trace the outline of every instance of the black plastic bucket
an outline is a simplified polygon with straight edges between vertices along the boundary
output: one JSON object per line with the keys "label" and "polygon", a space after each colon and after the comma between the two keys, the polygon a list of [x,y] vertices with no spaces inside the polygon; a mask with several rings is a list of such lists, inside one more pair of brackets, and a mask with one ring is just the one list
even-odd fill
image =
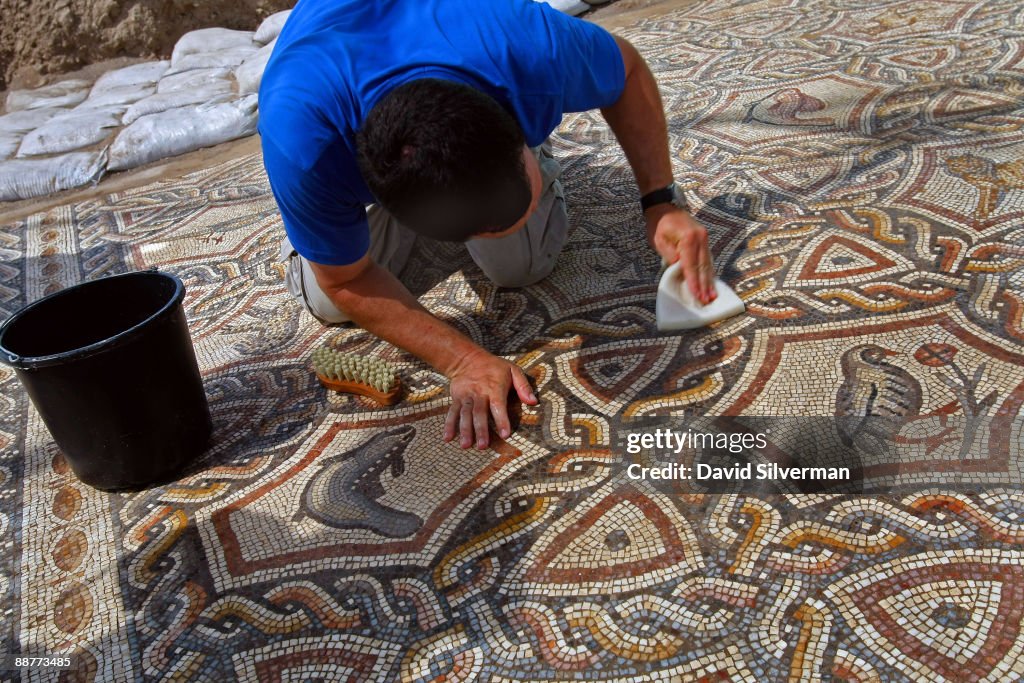
{"label": "black plastic bucket", "polygon": [[66,289],[29,304],[0,326],[0,359],[12,366],[78,479],[96,488],[107,490],[138,488],[172,479],[185,465],[204,450],[212,430],[211,419],[183,309],[184,285],[178,277],[153,270],[101,278]]}

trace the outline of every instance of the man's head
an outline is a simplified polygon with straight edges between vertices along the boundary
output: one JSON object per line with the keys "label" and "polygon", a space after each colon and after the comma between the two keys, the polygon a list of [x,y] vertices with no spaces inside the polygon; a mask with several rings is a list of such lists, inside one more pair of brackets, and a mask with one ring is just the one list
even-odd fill
{"label": "man's head", "polygon": [[515,119],[490,97],[466,85],[438,79],[422,79],[406,83],[386,95],[371,110],[357,136],[359,163],[365,181],[379,202],[402,223],[423,236],[449,241],[464,241],[472,237],[502,236],[519,229],[536,206],[541,187],[539,167]]}

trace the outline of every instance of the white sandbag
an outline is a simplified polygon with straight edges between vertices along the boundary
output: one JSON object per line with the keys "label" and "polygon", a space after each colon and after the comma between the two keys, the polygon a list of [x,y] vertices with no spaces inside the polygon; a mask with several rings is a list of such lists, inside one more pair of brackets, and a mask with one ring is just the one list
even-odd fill
{"label": "white sandbag", "polygon": [[231,75],[231,70],[226,68],[218,68],[214,69],[200,69],[166,76],[157,83],[157,93],[161,93],[201,88],[211,83],[219,81],[230,81]]}
{"label": "white sandbag", "polygon": [[20,134],[11,132],[0,132],[0,160],[12,157],[17,150],[21,143],[22,136]]}
{"label": "white sandbag", "polygon": [[222,28],[206,28],[188,32],[179,39],[172,51],[171,64],[172,68],[176,68],[180,60],[187,55],[198,53],[223,50],[243,46],[251,46],[255,32],[234,30]]}
{"label": "white sandbag", "polygon": [[98,91],[94,88],[88,97],[73,109],[76,111],[91,109],[108,108],[120,105],[122,109],[137,101],[155,93],[156,88],[155,84],[141,84],[113,87],[108,88]]}
{"label": "white sandbag", "polygon": [[32,90],[13,90],[9,92],[6,101],[6,112],[12,112],[49,107],[72,107],[87,98],[90,82],[76,79],[64,81]]}
{"label": "white sandbag", "polygon": [[535,0],[539,2],[545,2],[557,10],[572,16],[577,16],[590,9],[590,4],[578,0]]}
{"label": "white sandbag", "polygon": [[222,78],[194,89],[184,89],[154,94],[135,103],[128,107],[122,118],[122,124],[129,125],[144,116],[178,108],[206,103],[222,103],[236,98],[231,81]]}
{"label": "white sandbag", "polygon": [[36,109],[17,111],[0,117],[0,134],[7,133],[25,133],[37,128],[59,113],[64,113],[68,110],[61,108],[40,108]]}
{"label": "white sandbag", "polygon": [[73,111],[53,118],[45,124],[25,135],[17,154],[18,157],[34,156],[67,152],[98,143],[109,135],[110,129],[120,127],[121,123],[121,109]]}
{"label": "white sandbag", "polygon": [[164,60],[153,62],[146,62],[107,72],[98,78],[91,91],[90,98],[102,91],[117,88],[139,85],[153,85],[161,78],[170,67],[170,60]]}
{"label": "white sandbag", "polygon": [[8,201],[35,197],[96,182],[103,174],[106,162],[106,150],[98,152],[75,152],[54,157],[39,159],[16,159],[0,162],[0,201]]}
{"label": "white sandbag", "polygon": [[258,27],[252,39],[254,43],[261,45],[266,45],[277,38],[292,10],[283,10],[267,17]]}
{"label": "white sandbag", "polygon": [[111,147],[108,167],[112,170],[128,169],[156,160],[185,153],[255,133],[257,123],[257,99],[255,95],[251,95],[226,103],[179,108],[142,117],[120,132]]}
{"label": "white sandbag", "polygon": [[276,37],[271,42],[263,47],[254,55],[241,64],[234,73],[238,86],[238,92],[243,95],[258,92],[259,87],[264,70],[276,44]]}
{"label": "white sandbag", "polygon": [[226,49],[187,54],[173,64],[171,69],[167,72],[168,76],[187,71],[198,69],[205,69],[221,67],[235,68],[258,52],[259,47],[254,45],[246,45]]}

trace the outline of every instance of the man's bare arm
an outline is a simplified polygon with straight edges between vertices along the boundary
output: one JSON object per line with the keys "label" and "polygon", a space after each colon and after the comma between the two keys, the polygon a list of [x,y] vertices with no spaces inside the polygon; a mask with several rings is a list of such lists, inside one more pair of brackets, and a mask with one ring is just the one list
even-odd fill
{"label": "man's bare arm", "polygon": [[[666,186],[672,182],[672,168],[669,154],[666,119],[656,82],[645,61],[627,40],[615,36],[623,58],[626,78],[623,92],[616,104],[601,110],[623,149],[636,178],[641,195]],[[707,230],[686,211],[667,204],[652,207],[645,212],[648,238],[657,251],[670,263],[681,260],[683,273],[692,292],[700,301],[707,303],[715,298],[713,261],[708,247]]]}
{"label": "man's bare arm", "polygon": [[447,418],[444,439],[449,441],[459,430],[461,447],[485,448],[489,444],[488,415],[493,416],[498,434],[505,439],[511,432],[506,403],[509,387],[514,386],[521,400],[533,405],[537,401],[522,370],[516,365],[489,353],[449,325],[438,319],[421,306],[400,281],[366,255],[354,264],[343,266],[328,266],[314,263],[310,264],[322,290],[336,306],[362,328],[416,356],[447,376],[451,383],[452,405]]}

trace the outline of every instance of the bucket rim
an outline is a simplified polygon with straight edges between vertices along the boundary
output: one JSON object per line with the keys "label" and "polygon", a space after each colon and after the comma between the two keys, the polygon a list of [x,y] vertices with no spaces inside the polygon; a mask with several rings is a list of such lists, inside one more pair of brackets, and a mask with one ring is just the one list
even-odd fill
{"label": "bucket rim", "polygon": [[[78,283],[41,298],[21,308],[0,325],[0,361],[16,369],[34,369],[85,358],[101,353],[116,347],[136,336],[147,326],[181,304],[184,298],[185,288],[183,283],[177,275],[153,268],[106,276]],[[134,278],[139,276],[158,276],[173,281],[175,288],[171,296],[159,309],[136,324],[110,337],[79,348],[59,353],[40,356],[24,356],[11,352],[4,345],[4,337],[9,328],[25,315],[55,299],[68,295],[74,291],[112,280]]]}

